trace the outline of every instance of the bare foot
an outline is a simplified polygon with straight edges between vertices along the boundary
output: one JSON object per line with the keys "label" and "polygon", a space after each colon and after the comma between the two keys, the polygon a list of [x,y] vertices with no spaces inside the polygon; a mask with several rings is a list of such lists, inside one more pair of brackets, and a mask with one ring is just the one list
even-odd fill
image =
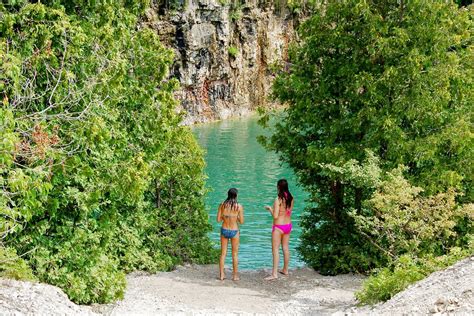
{"label": "bare foot", "polygon": [[278,279],[278,276],[271,275],[266,277],[265,276],[264,280],[269,281]]}
{"label": "bare foot", "polygon": [[237,276],[233,276],[232,280],[234,281],[238,281],[241,279]]}
{"label": "bare foot", "polygon": [[224,275],[220,275],[219,279],[222,281],[226,279],[225,277],[225,273]]}
{"label": "bare foot", "polygon": [[280,270],[279,273],[283,275],[288,276],[289,275],[288,271]]}

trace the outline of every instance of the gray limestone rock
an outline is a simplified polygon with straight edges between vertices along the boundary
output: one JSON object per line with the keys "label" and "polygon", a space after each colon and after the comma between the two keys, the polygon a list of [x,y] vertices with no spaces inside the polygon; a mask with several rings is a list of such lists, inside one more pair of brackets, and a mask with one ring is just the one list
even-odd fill
{"label": "gray limestone rock", "polygon": [[91,311],[91,307],[77,305],[71,302],[63,291],[56,287],[46,284],[21,281],[6,279],[0,279],[0,315],[24,315],[28,314],[43,315],[99,315]]}
{"label": "gray limestone rock", "polygon": [[217,0],[187,0],[184,10],[160,16],[157,9],[153,12],[148,12],[144,23],[149,23],[157,32],[164,43],[175,51],[175,61],[170,76],[177,78],[181,84],[181,88],[175,93],[185,113],[184,125],[227,118],[233,116],[245,115],[261,106],[275,106],[268,99],[274,74],[269,69],[273,63],[287,59],[288,44],[295,38],[295,19],[287,12],[277,13],[267,4],[259,4],[255,1],[250,1],[236,8]]}

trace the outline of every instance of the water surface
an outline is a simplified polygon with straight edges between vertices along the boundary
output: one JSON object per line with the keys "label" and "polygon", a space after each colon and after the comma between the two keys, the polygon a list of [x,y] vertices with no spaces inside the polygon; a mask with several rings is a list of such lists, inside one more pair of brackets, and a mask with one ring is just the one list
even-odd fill
{"label": "water surface", "polygon": [[[212,190],[207,196],[206,202],[213,228],[211,238],[219,244],[220,225],[216,221],[217,207],[227,196],[227,190],[233,186],[239,190],[238,201],[244,206],[245,216],[245,223],[240,228],[241,234],[239,256],[239,267],[243,270],[270,268],[272,264],[271,243],[271,236],[272,218],[269,212],[264,209],[264,205],[271,205],[276,196],[276,182],[281,178],[285,178],[289,181],[290,190],[295,197],[295,203],[292,217],[293,229],[290,239],[290,268],[302,266],[303,262],[298,257],[295,249],[298,243],[301,230],[299,225],[301,212],[304,208],[304,200],[306,195],[301,187],[297,186],[295,175],[288,166],[282,164],[275,153],[266,151],[257,141],[256,137],[267,132],[258,125],[256,117],[234,119],[200,125],[192,128],[200,144],[206,151],[206,172],[208,176],[207,186]],[[231,265],[230,245],[226,263]]]}

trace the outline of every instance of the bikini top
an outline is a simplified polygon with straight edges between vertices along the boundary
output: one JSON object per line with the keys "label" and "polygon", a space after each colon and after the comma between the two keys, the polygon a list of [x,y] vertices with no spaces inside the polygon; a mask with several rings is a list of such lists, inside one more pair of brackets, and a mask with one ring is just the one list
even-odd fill
{"label": "bikini top", "polygon": [[234,215],[235,214],[224,214],[224,212],[222,212],[222,217],[229,218],[237,218],[238,216],[238,214]]}
{"label": "bikini top", "polygon": [[[292,210],[291,205],[289,209],[288,207],[286,210],[286,214],[289,218],[291,216]],[[288,193],[284,192],[285,198],[287,198],[287,194]]]}
{"label": "bikini top", "polygon": [[285,214],[286,212],[286,216],[290,217],[292,212],[292,209],[291,208],[287,208]]}
{"label": "bikini top", "polygon": [[292,212],[292,208],[287,208],[286,211],[286,216],[290,217]]}

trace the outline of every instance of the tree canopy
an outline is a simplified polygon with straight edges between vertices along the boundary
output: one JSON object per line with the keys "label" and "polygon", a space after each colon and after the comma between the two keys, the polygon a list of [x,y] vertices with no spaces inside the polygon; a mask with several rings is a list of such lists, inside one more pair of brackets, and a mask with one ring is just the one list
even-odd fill
{"label": "tree canopy", "polygon": [[[181,115],[175,109],[177,103],[172,96],[178,82],[168,79],[168,70],[173,60],[173,53],[161,44],[156,32],[140,23],[140,15],[147,6],[149,1],[122,1],[102,2],[53,0],[49,1],[11,1],[0,5],[0,94],[3,102],[0,108],[0,208],[1,258],[8,257],[0,263],[24,261],[17,264],[23,272],[25,260],[36,278],[63,288],[73,301],[80,303],[107,302],[122,296],[125,284],[124,273],[136,269],[155,271],[168,269],[183,261],[206,262],[211,259],[212,247],[206,233],[210,228],[204,206],[204,164],[202,152],[188,128],[180,126]],[[0,273],[16,276],[15,268],[0,264]]]}
{"label": "tree canopy", "polygon": [[472,123],[472,106],[474,98],[473,6],[460,8],[456,4],[443,1],[350,1],[329,1],[324,8],[315,12],[299,29],[300,41],[292,47],[286,67],[277,77],[274,84],[274,97],[288,106],[275,126],[273,135],[266,140],[267,146],[278,153],[295,170],[303,184],[311,194],[315,206],[304,216],[301,252],[305,260],[318,269],[327,273],[362,271],[381,264],[384,260],[379,251],[355,229],[354,220],[348,213],[352,208],[364,215],[363,202],[370,198],[375,188],[353,173],[362,171],[346,165],[352,161],[361,163],[367,156],[366,149],[374,153],[382,170],[389,171],[402,164],[407,167],[405,174],[410,182],[423,188],[425,195],[434,194],[453,188],[464,195],[458,199],[465,202],[472,201],[473,150]]}

